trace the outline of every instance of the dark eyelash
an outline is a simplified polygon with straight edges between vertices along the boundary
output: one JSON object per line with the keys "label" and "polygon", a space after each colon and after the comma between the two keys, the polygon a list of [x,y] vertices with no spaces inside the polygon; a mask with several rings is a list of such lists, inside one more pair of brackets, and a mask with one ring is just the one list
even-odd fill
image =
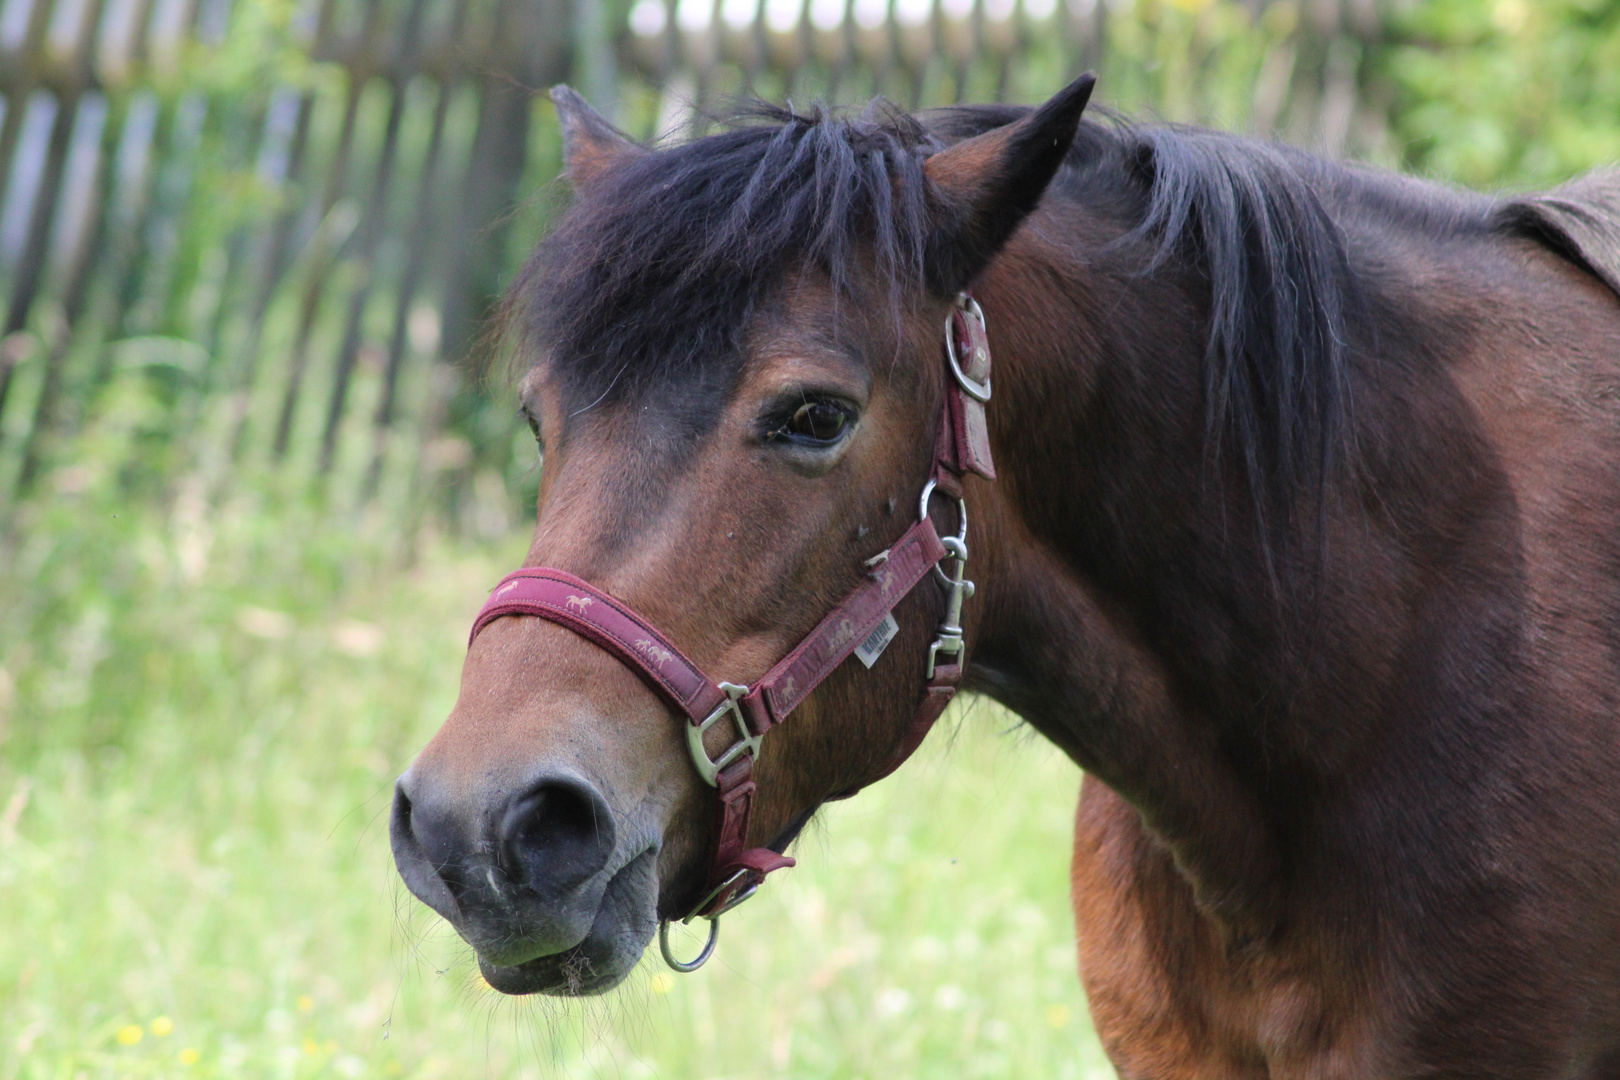
{"label": "dark eyelash", "polygon": [[527,423],[537,442],[543,449],[544,441],[541,426],[539,419],[526,403],[519,406],[519,416]]}
{"label": "dark eyelash", "polygon": [[[845,401],[812,395],[805,395],[789,409],[785,406],[766,432],[766,438],[773,441],[788,441],[801,444],[820,445],[832,445],[842,437],[856,418],[856,412]],[[838,413],[837,430],[826,436],[820,436],[815,433],[815,420],[807,414],[807,410],[820,407]],[[808,422],[811,430],[807,432],[793,430],[793,425],[802,419]]]}

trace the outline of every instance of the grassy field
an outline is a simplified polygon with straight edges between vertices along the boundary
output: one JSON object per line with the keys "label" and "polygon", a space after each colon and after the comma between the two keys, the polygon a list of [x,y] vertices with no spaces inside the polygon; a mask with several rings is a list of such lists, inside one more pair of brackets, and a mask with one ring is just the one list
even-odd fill
{"label": "grassy field", "polygon": [[466,626],[485,589],[520,557],[523,539],[478,547],[428,541],[407,571],[395,550],[366,530],[319,530],[296,510],[245,503],[205,514],[182,496],[165,514],[130,517],[83,495],[56,500],[0,574],[0,1080],[120,1077],[918,1077],[1109,1077],[1088,1022],[1076,977],[1064,877],[1077,770],[985,701],[951,714],[914,761],[857,800],[831,807],[798,845],[799,866],[726,921],[717,958],[695,976],[673,976],[653,954],[615,995],[585,1003],[505,999],[484,986],[460,941],[398,885],[388,857],[385,814],[392,779],[443,718],[455,691]]}

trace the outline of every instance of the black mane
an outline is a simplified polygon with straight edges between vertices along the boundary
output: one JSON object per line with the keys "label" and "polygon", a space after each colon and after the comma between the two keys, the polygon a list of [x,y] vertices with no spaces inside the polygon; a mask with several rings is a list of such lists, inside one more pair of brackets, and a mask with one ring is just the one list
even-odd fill
{"label": "black mane", "polygon": [[1159,241],[1155,266],[1178,247],[1189,249],[1209,281],[1211,293],[1210,335],[1205,356],[1206,433],[1218,453],[1226,437],[1234,441],[1247,475],[1287,503],[1292,494],[1321,484],[1343,450],[1350,397],[1346,314],[1362,300],[1342,233],[1316,195],[1327,165],[1289,148],[1212,133],[1149,128],[1136,132],[1138,161],[1151,175],[1150,204],[1136,236]]}
{"label": "black mane", "polygon": [[573,207],[527,267],[511,294],[529,314],[528,330],[560,361],[570,397],[584,404],[665,383],[674,376],[724,389],[716,365],[733,371],[740,360],[739,336],[764,294],[795,266],[819,267],[843,296],[855,293],[861,260],[875,260],[878,279],[887,281],[890,301],[921,285],[929,219],[922,161],[942,144],[913,118],[881,102],[856,117],[815,109],[806,116],[756,102],[729,119],[729,129],[700,140],[640,155],[614,167]]}
{"label": "black mane", "polygon": [[[855,288],[860,260],[874,259],[893,296],[922,287],[929,217],[922,162],[945,144],[1024,117],[1026,107],[976,106],[940,110],[915,119],[880,103],[856,118],[817,109],[807,115],[752,105],[715,136],[637,156],[602,179],[542,246],[512,293],[531,313],[529,326],[563,371],[572,409],[680,376],[686,384],[723,392],[740,360],[739,335],[765,290],[793,265],[817,265],[841,291]],[[1347,432],[1349,344],[1346,316],[1361,300],[1343,236],[1318,194],[1350,176],[1349,171],[1284,147],[1201,129],[1085,122],[1053,192],[1106,208],[1134,227],[1115,247],[1145,251],[1137,273],[1150,274],[1171,258],[1188,259],[1209,283],[1210,329],[1205,373],[1208,435],[1215,453],[1236,452],[1255,488],[1291,504],[1330,472]]]}

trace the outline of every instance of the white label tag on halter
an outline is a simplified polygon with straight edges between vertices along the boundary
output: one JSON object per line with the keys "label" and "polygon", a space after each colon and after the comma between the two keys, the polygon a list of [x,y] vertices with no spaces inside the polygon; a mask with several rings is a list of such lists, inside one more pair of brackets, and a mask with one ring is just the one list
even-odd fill
{"label": "white label tag on halter", "polygon": [[891,612],[853,652],[869,670],[873,666],[882,653],[898,633],[898,625]]}

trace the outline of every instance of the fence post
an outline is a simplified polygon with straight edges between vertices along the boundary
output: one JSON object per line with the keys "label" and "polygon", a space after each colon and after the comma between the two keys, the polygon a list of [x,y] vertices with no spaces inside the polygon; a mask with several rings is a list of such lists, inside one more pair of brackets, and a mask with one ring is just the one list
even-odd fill
{"label": "fence post", "polygon": [[352,293],[323,429],[318,471],[324,475],[331,470],[351,376],[361,342],[364,309],[369,300],[376,270],[375,259],[386,218],[387,199],[393,177],[400,128],[406,103],[407,73],[417,54],[417,42],[426,0],[411,0],[396,58],[389,66],[389,82],[392,96],[385,128],[384,139],[368,204],[358,230],[355,253],[362,266],[362,278]]}

